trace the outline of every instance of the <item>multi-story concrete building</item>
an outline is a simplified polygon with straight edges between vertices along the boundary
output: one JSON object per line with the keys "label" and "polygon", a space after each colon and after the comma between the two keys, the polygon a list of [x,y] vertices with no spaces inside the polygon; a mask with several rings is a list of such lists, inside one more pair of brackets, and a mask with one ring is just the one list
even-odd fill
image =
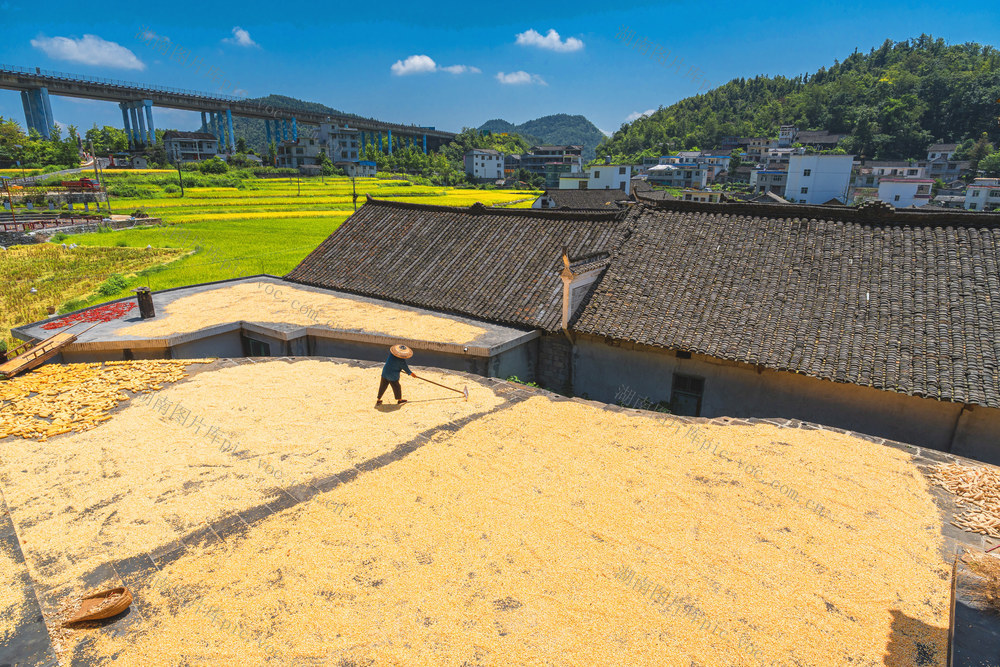
{"label": "multi-story concrete building", "polygon": [[315,137],[300,136],[295,140],[281,141],[277,147],[277,166],[295,168],[317,164],[320,153],[325,153],[327,158],[335,163],[357,162],[359,158],[359,130],[324,122],[319,126]]}
{"label": "multi-story concrete building", "polygon": [[[530,153],[521,155],[521,167],[532,173],[541,174],[546,174],[546,165],[561,164],[570,166],[569,172],[578,173],[582,171],[583,164],[582,153],[583,145],[541,145],[532,147]],[[553,187],[558,187],[557,181]]]}
{"label": "multi-story concrete building", "polygon": [[629,194],[633,168],[632,165],[621,165],[611,164],[609,157],[604,164],[587,167],[583,172],[559,175],[559,190],[571,189],[608,190],[614,189]]}
{"label": "multi-story concrete building", "polygon": [[505,162],[504,155],[495,149],[470,149],[464,156],[465,173],[471,178],[478,180],[498,180],[504,178],[504,166]]}
{"label": "multi-story concrete building", "polygon": [[958,144],[952,143],[938,143],[932,145],[928,148],[927,159],[932,160],[936,159],[951,160],[958,148]]}
{"label": "multi-story concrete building", "polygon": [[931,190],[934,180],[930,179],[906,178],[881,178],[879,182],[877,198],[897,208],[904,208],[912,206],[923,206],[929,203],[931,198]]}
{"label": "multi-story concrete building", "polygon": [[169,130],[163,133],[164,146],[168,159],[171,163],[203,161],[220,155],[218,139],[214,135],[203,132],[189,132]]}
{"label": "multi-story concrete building", "polygon": [[969,210],[980,211],[991,211],[1000,209],[1000,179],[996,178],[976,178],[966,191],[965,200],[965,208]]}
{"label": "multi-story concrete building", "polygon": [[752,172],[750,176],[750,185],[754,192],[761,193],[770,192],[784,198],[786,190],[788,173],[784,170],[778,169],[768,170],[764,169]]}
{"label": "multi-story concrete building", "polygon": [[517,172],[521,167],[521,155],[517,154],[505,154],[503,162],[503,170],[505,178],[510,178],[515,176]]}
{"label": "multi-story concrete building", "polygon": [[845,203],[848,195],[854,156],[850,155],[792,155],[789,164],[786,188],[784,197],[793,203],[822,204],[834,199]]}
{"label": "multi-story concrete building", "polygon": [[672,187],[703,189],[707,187],[709,169],[704,165],[693,163],[687,164],[663,164],[652,167],[648,170],[647,181],[651,184]]}

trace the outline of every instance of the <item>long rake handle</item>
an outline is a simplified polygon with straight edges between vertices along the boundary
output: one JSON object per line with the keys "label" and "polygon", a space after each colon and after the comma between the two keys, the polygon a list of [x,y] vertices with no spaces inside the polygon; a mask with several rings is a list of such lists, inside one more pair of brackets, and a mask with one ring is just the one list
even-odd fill
{"label": "long rake handle", "polygon": [[443,388],[465,395],[465,392],[430,380],[420,376],[416,376],[414,373],[413,377]]}

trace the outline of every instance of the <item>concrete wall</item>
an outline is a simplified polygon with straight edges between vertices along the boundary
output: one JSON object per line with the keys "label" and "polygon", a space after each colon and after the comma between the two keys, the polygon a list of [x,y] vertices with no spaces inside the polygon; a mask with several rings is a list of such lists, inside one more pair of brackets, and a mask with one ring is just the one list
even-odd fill
{"label": "concrete wall", "polygon": [[[389,354],[387,346],[317,337],[310,337],[309,347],[313,356],[331,356],[379,362],[384,362]],[[411,362],[412,366],[426,366],[468,372],[486,376],[488,369],[488,363],[486,358],[420,350],[416,350]]]}
{"label": "concrete wall", "polygon": [[243,357],[243,349],[239,330],[232,331],[176,345],[171,348],[171,356],[176,359],[193,359],[215,357]]}
{"label": "concrete wall", "polygon": [[696,355],[691,359],[680,359],[671,352],[620,344],[608,345],[603,339],[579,337],[573,353],[573,390],[577,395],[613,403],[619,402],[622,395],[643,397],[654,403],[670,400],[674,372],[704,378],[704,389],[700,417],[724,416],[798,419],[851,430],[1000,464],[1000,410],[985,408],[962,411],[962,405],[818,379],[792,373],[763,370]]}
{"label": "concrete wall", "polygon": [[512,376],[516,376],[521,380],[526,382],[534,380],[537,364],[538,348],[535,340],[532,340],[507,350],[491,358],[489,364],[489,376],[505,379]]}

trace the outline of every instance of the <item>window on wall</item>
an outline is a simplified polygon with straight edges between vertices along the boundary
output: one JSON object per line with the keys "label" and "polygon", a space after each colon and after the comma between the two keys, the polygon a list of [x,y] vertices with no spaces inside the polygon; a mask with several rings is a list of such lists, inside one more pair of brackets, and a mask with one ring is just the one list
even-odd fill
{"label": "window on wall", "polygon": [[811,174],[811,169],[804,169],[803,171],[803,175],[804,177],[812,175]]}
{"label": "window on wall", "polygon": [[252,357],[267,357],[271,356],[270,349],[270,344],[250,338],[246,336],[242,336],[243,349],[245,356]]}
{"label": "window on wall", "polygon": [[808,192],[808,187],[803,187],[800,189],[800,193],[803,194],[807,194]]}
{"label": "window on wall", "polygon": [[676,415],[700,417],[704,385],[704,378],[674,373],[673,378],[671,401],[671,412]]}
{"label": "window on wall", "polygon": [[894,201],[899,201],[900,199],[900,194],[899,196],[898,194],[894,196]]}

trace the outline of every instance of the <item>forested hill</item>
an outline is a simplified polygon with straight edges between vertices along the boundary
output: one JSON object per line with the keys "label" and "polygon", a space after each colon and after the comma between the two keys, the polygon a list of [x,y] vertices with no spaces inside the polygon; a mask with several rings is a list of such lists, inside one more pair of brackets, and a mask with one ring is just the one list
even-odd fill
{"label": "forested hill", "polygon": [[598,154],[612,154],[622,159],[647,151],[655,155],[666,149],[716,148],[725,135],[776,137],[780,124],[793,124],[801,130],[822,130],[851,134],[839,144],[849,153],[882,159],[898,159],[925,156],[927,146],[935,141],[958,142],[987,133],[995,145],[1000,141],[1000,50],[973,43],[949,45],[924,34],[918,39],[886,43],[866,54],[856,51],[843,60],[812,74],[793,78],[760,76],[749,79],[735,79],[707,93],[687,98],[623,126],[597,148]]}
{"label": "forested hill", "polygon": [[501,119],[490,120],[480,126],[479,130],[487,130],[497,133],[507,132],[519,134],[533,144],[584,145],[583,155],[586,160],[593,159],[597,145],[605,139],[605,135],[590,121],[582,115],[556,114],[542,117],[517,125]]}

